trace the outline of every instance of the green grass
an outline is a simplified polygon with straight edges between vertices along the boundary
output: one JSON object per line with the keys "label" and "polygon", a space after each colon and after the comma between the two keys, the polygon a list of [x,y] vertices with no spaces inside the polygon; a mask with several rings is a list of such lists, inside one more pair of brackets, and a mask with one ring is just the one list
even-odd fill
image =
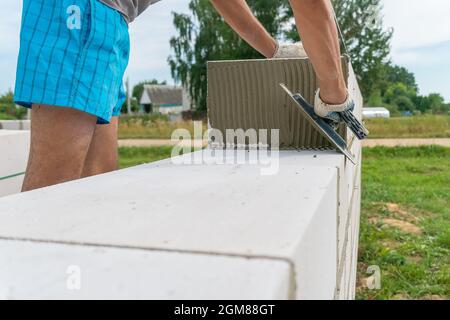
{"label": "green grass", "polygon": [[120,168],[124,168],[165,159],[171,156],[172,146],[161,146],[159,147],[148,147],[144,148],[138,147],[123,147],[119,148],[119,154],[120,158],[119,163]]}
{"label": "green grass", "polygon": [[[406,299],[449,298],[450,294],[450,177],[450,148],[430,146],[414,148],[390,148],[380,147],[364,150],[361,230],[358,267],[360,284],[357,295],[357,299]],[[365,272],[370,265],[376,265],[381,268],[382,282],[380,290],[368,290],[363,284],[363,278],[368,276]],[[407,227],[416,227],[411,233]],[[397,225],[392,225],[393,220]]]}
{"label": "green grass", "polygon": [[[383,147],[365,148],[363,152],[363,179],[360,244],[359,251],[357,299],[407,299],[450,298],[450,148],[430,146],[411,148],[387,148]],[[172,147],[153,147],[149,148],[120,148],[120,164],[122,168],[170,157]],[[364,284],[367,267],[374,265],[381,267],[382,281],[380,290],[368,290]],[[392,226],[392,220],[398,224]]]}
{"label": "green grass", "polygon": [[13,116],[5,113],[0,113],[0,120],[16,120],[16,117]]}
{"label": "green grass", "polygon": [[403,117],[399,117],[387,119],[372,119],[364,120],[370,132],[369,138],[373,139],[386,138],[450,138],[450,116],[440,115],[427,115],[425,116]]}

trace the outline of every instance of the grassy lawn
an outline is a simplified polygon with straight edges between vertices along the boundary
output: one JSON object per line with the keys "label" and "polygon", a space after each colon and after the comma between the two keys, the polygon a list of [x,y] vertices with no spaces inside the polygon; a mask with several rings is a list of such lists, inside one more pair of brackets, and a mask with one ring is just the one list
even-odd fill
{"label": "grassy lawn", "polygon": [[144,148],[138,147],[123,147],[119,148],[119,154],[120,158],[119,163],[120,168],[124,168],[138,165],[156,161],[168,158],[171,156],[172,146],[160,146],[158,147],[148,147]]}
{"label": "grassy lawn", "polygon": [[450,116],[438,115],[427,115],[425,116],[405,117],[401,117],[386,119],[372,119],[364,120],[370,132],[369,138],[373,139],[386,138],[450,138]]}
{"label": "grassy lawn", "polygon": [[[359,258],[359,285],[357,299],[427,299],[450,298],[450,153],[450,148],[436,147],[431,146],[416,148],[387,148],[381,147],[364,150],[363,170],[363,184],[361,230]],[[368,290],[362,285],[366,276],[365,272],[370,265],[378,265],[381,269],[382,281],[380,290]]]}
{"label": "grassy lawn", "polygon": [[[364,149],[361,230],[359,257],[357,299],[450,299],[450,148],[429,146],[413,148],[391,148],[379,147],[371,149]],[[125,167],[170,157],[171,147],[154,147],[152,148],[120,148],[120,165]],[[364,286],[367,267],[377,265],[381,268],[382,281],[380,290],[369,290]]]}
{"label": "grassy lawn", "polygon": [[[371,133],[369,137],[373,139],[386,138],[450,138],[450,116],[438,115],[425,115],[427,116],[404,117],[385,119],[370,119],[365,121]],[[162,116],[152,115],[148,116],[134,116],[130,117],[122,116],[119,131],[119,139],[170,139],[172,134],[175,129],[186,129],[193,135],[193,122],[189,121],[171,122]],[[206,123],[203,123],[203,131],[207,128]]]}

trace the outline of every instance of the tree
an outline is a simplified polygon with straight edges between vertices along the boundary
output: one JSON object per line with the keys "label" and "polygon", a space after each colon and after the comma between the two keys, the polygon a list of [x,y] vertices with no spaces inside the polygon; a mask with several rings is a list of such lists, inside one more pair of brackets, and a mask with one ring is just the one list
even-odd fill
{"label": "tree", "polygon": [[446,102],[445,101],[441,94],[436,93],[432,93],[427,96],[418,96],[414,97],[413,101],[417,107],[417,109],[423,113],[429,112],[436,113],[448,113],[450,110],[449,105],[444,103]]}
{"label": "tree", "polygon": [[14,104],[14,95],[12,91],[13,90],[8,90],[6,93],[1,95],[0,98],[0,103],[7,104]]}
{"label": "tree", "polygon": [[371,95],[373,91],[378,89],[380,83],[383,79],[383,65],[389,60],[390,48],[390,43],[393,32],[392,30],[387,30],[383,27],[381,11],[382,7],[380,0],[334,0],[333,2],[338,20],[341,27],[355,72],[359,79],[359,83],[364,96],[367,97]]}
{"label": "tree", "polygon": [[386,84],[395,83],[402,83],[408,87],[412,89],[417,93],[418,91],[418,86],[414,74],[410,72],[405,68],[397,65],[393,65],[389,63],[384,66],[384,80]]}
{"label": "tree", "polygon": [[[210,0],[191,0],[189,4],[191,15],[173,13],[173,22],[178,32],[177,36],[171,38],[170,43],[173,54],[168,58],[173,78],[187,87],[197,110],[206,110],[206,87],[207,61],[218,60],[263,58],[262,56],[243,41],[223,20],[211,5]],[[288,16],[284,13],[287,4],[285,0],[247,0],[254,13],[270,33],[276,37],[280,36],[283,32],[282,27]]]}
{"label": "tree", "polygon": [[393,102],[397,97],[402,96],[412,99],[415,97],[417,92],[412,88],[408,87],[406,84],[402,83],[398,82],[400,83],[392,83],[386,90],[383,96],[383,98],[384,102],[389,103],[393,103]]}
{"label": "tree", "polygon": [[432,93],[428,95],[428,99],[430,104],[430,110],[434,113],[439,113],[444,112],[445,106],[445,101],[442,95],[441,95],[437,93]]}
{"label": "tree", "polygon": [[[390,52],[390,42],[393,32],[392,30],[385,30],[383,26],[381,12],[382,6],[379,0],[332,0],[335,9],[338,22],[343,34],[346,46],[349,52],[353,67],[358,78],[362,92],[366,99],[370,97],[376,90],[380,89],[380,84],[383,80],[385,71],[384,66],[388,59]],[[287,38],[296,41],[300,40],[295,25],[291,25],[285,34]],[[345,47],[342,45],[342,52],[345,53]]]}
{"label": "tree", "polygon": [[401,95],[396,97],[392,100],[392,104],[397,107],[398,110],[403,112],[407,111],[412,112],[414,112],[416,109],[414,104],[409,97]]}
{"label": "tree", "polygon": [[6,93],[0,96],[0,118],[5,119],[24,119],[27,114],[27,109],[23,107],[19,107],[15,105],[14,100],[14,95],[12,91],[8,90]]}
{"label": "tree", "polygon": [[12,115],[10,116],[14,115],[16,108],[14,103],[13,92],[10,90],[4,94],[3,93],[0,97],[0,113],[5,114]]}

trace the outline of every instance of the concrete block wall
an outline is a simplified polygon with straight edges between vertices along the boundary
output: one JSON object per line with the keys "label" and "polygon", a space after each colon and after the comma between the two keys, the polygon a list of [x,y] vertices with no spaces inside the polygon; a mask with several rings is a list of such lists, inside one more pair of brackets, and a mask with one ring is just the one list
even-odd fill
{"label": "concrete block wall", "polygon": [[[319,299],[352,298],[354,256],[345,255],[346,265],[340,261],[338,247],[340,220],[348,214],[343,208],[352,208],[355,217],[359,212],[358,202],[351,205],[341,186],[347,183],[346,167],[348,163],[343,156],[333,151],[281,151],[279,155],[279,173],[269,176],[261,176],[262,165],[240,164],[177,164],[185,161],[166,160],[0,199],[0,297],[13,299],[28,298],[46,298],[91,299],[96,298],[223,299]],[[72,291],[66,286],[73,274],[68,273],[74,266],[81,271],[81,289]],[[208,163],[211,149],[182,157],[202,157]],[[346,242],[354,254],[354,237]],[[246,152],[237,149],[237,154]]]}
{"label": "concrete block wall", "polygon": [[29,141],[30,135],[28,131],[0,130],[0,197],[20,192],[28,159]]}

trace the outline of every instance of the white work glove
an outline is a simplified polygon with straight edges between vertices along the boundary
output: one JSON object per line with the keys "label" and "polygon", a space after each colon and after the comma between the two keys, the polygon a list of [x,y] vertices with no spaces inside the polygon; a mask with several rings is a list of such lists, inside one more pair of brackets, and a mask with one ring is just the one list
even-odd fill
{"label": "white work glove", "polygon": [[343,112],[348,110],[352,110],[354,107],[354,102],[350,95],[350,91],[349,93],[348,91],[347,98],[342,104],[338,104],[334,105],[328,104],[323,101],[320,96],[320,89],[318,89],[315,95],[315,100],[314,107],[315,113],[321,117],[327,117],[328,114],[332,112]]}
{"label": "white work glove", "polygon": [[296,43],[290,43],[278,44],[277,48],[274,55],[271,59],[295,58],[306,58],[308,57],[306,52],[301,41]]}

